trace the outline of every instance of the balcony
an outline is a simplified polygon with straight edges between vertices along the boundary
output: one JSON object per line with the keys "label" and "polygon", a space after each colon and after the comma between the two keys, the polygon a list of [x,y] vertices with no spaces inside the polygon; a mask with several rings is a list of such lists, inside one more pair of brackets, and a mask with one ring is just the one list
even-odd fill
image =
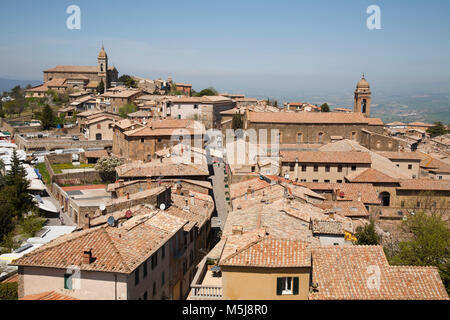
{"label": "balcony", "polygon": [[187,299],[188,300],[220,300],[223,298],[222,277],[220,276],[215,276],[210,269],[211,266],[206,264],[207,260],[205,256],[198,266],[198,270],[192,282],[191,286],[191,290]]}

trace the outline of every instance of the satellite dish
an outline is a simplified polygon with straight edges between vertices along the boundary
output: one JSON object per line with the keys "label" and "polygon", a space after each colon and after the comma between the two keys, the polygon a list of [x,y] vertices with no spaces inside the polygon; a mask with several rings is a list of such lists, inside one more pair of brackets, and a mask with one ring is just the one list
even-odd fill
{"label": "satellite dish", "polygon": [[132,217],[132,211],[131,210],[127,210],[125,214],[126,218],[129,219]]}
{"label": "satellite dish", "polygon": [[165,210],[166,206],[163,202],[160,206],[160,210],[163,211]]}
{"label": "satellite dish", "polygon": [[108,217],[107,221],[108,225],[111,225],[109,226],[114,227],[116,223],[116,221],[114,217],[113,216],[109,216],[111,217]]}

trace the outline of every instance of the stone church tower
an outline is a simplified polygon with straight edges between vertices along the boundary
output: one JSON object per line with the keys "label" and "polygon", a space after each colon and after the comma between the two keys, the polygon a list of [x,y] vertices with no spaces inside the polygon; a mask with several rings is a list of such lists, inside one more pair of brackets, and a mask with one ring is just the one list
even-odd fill
{"label": "stone church tower", "polygon": [[108,58],[103,46],[98,56],[98,75],[103,81],[106,89],[110,87],[110,85],[108,77]]}
{"label": "stone church tower", "polygon": [[363,74],[361,79],[358,83],[355,91],[354,106],[354,112],[356,112],[363,113],[366,117],[370,117],[371,97],[371,92],[369,83],[365,80],[365,75]]}

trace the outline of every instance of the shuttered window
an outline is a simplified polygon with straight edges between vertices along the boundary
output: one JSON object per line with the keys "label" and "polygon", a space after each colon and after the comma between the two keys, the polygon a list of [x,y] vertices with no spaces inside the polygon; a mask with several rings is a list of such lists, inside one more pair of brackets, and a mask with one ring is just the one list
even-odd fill
{"label": "shuttered window", "polygon": [[297,277],[279,277],[281,278],[277,278],[277,295],[298,295],[299,293],[299,278]]}

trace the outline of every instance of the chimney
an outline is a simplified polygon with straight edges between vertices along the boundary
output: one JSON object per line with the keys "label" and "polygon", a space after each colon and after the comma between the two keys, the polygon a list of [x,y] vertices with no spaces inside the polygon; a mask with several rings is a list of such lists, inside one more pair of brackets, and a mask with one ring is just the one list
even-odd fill
{"label": "chimney", "polygon": [[249,196],[251,195],[253,191],[251,186],[248,186],[247,193],[248,197]]}
{"label": "chimney", "polygon": [[195,205],[195,198],[193,194],[191,196],[191,205]]}
{"label": "chimney", "polygon": [[243,233],[243,226],[241,225],[233,225],[232,228],[232,234],[235,235],[242,235]]}
{"label": "chimney", "polygon": [[147,189],[151,189],[152,187],[152,183],[151,179],[147,178],[149,179],[146,179]]}
{"label": "chimney", "polygon": [[362,195],[360,191],[358,191],[358,197],[357,198],[359,202],[361,202],[362,196]]}
{"label": "chimney", "polygon": [[127,191],[126,198],[128,201],[130,199],[130,195]]}
{"label": "chimney", "polygon": [[124,185],[124,180],[120,179],[122,180],[119,180],[119,187],[123,187]]}
{"label": "chimney", "polygon": [[85,216],[87,221],[86,220],[86,224],[85,224],[83,229],[86,230],[86,229],[90,229],[90,219],[91,219],[89,215],[90,214],[86,214]]}
{"label": "chimney", "polygon": [[85,264],[90,264],[92,261],[92,248],[88,247],[85,247],[83,251],[83,256],[82,263]]}

